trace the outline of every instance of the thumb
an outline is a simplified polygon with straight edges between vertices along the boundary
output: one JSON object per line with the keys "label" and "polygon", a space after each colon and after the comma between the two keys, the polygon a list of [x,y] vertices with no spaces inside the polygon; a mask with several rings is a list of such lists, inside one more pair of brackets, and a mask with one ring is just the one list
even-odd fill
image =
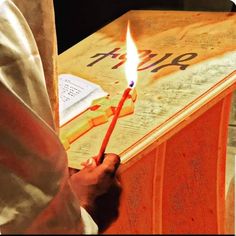
{"label": "thumb", "polygon": [[97,166],[96,162],[94,158],[90,158],[85,162],[84,162],[80,164],[84,167],[81,169],[88,167],[96,167]]}

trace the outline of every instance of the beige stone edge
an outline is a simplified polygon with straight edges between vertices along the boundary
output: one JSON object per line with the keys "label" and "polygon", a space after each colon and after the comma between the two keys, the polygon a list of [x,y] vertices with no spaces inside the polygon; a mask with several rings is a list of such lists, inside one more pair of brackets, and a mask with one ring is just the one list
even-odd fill
{"label": "beige stone edge", "polygon": [[161,127],[157,130],[151,135],[146,137],[141,143],[139,143],[133,147],[128,151],[122,155],[121,156],[121,163],[125,163],[130,160],[133,156],[135,156],[143,150],[149,146],[155,141],[174,127],[192,114],[197,110],[201,108],[202,106],[208,102],[213,99],[224,90],[231,86],[232,85],[236,82],[236,74],[235,74],[230,77],[224,82],[219,85],[205,96],[203,97],[199,100],[192,104],[192,106],[183,111],[183,112],[169,121],[163,126]]}

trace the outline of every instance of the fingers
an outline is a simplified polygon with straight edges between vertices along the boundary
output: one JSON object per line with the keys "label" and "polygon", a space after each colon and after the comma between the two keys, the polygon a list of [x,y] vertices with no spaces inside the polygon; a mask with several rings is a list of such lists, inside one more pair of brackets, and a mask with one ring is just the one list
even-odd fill
{"label": "fingers", "polygon": [[[120,162],[120,158],[118,155],[109,153],[104,155],[104,160],[102,163],[95,167],[87,166],[83,169],[85,170],[94,172],[93,173],[94,181],[98,183],[97,184],[101,186],[101,188],[106,189],[112,184],[116,175],[116,170],[118,169]],[[96,160],[94,159],[93,159],[94,161]]]}
{"label": "fingers", "polygon": [[[102,163],[98,166],[102,166],[98,169],[103,169],[109,172],[116,172],[116,171],[120,164],[120,157],[117,155],[113,153],[107,153],[109,154],[104,154],[104,159]],[[97,167],[96,161],[96,157],[94,157],[87,160],[87,161],[82,163],[83,168],[89,167],[93,167],[93,168]]]}
{"label": "fingers", "polygon": [[104,194],[107,195],[111,191],[113,195],[116,189],[117,196],[121,189],[120,184],[118,180],[116,172],[120,164],[120,157],[115,154],[105,154],[103,162],[99,165],[96,165],[96,158],[91,158],[84,163],[84,168],[77,173],[71,176],[71,181],[72,187],[76,194],[79,200],[81,205],[92,214],[97,206],[95,201],[100,197],[105,198]]}
{"label": "fingers", "polygon": [[108,186],[112,183],[112,179],[115,177],[116,173],[117,170],[120,164],[120,158],[118,155],[111,153],[107,154],[104,154],[104,161],[99,165],[96,164],[96,157],[91,158],[87,160],[87,161],[81,164],[83,167],[81,170],[84,174],[88,172],[93,172],[93,174],[88,176],[91,180],[94,179],[94,182],[103,182],[104,186]]}
{"label": "fingers", "polygon": [[84,162],[80,164],[84,167],[82,168],[89,167],[96,167],[97,166],[96,162],[94,158],[90,158],[85,162]]}
{"label": "fingers", "polygon": [[102,164],[100,165],[102,165],[108,169],[110,169],[113,173],[113,171],[115,172],[116,171],[120,164],[120,157],[117,155],[113,153],[108,153],[107,155],[106,153]]}
{"label": "fingers", "polygon": [[96,172],[101,179],[104,178],[108,178],[109,181],[109,179],[114,177],[116,173],[116,171],[120,164],[120,157],[118,155],[114,154],[106,154],[105,153],[103,162],[96,168]]}

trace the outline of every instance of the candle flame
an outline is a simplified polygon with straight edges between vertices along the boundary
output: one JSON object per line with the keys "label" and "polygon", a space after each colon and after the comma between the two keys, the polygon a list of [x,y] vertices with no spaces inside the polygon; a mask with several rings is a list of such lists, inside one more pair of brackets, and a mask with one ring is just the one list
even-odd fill
{"label": "candle flame", "polygon": [[126,56],[125,71],[127,82],[128,80],[129,87],[134,87],[137,81],[138,76],[137,72],[137,68],[139,63],[139,58],[137,49],[133,39],[132,38],[130,31],[130,26],[129,22],[128,22],[126,38]]}

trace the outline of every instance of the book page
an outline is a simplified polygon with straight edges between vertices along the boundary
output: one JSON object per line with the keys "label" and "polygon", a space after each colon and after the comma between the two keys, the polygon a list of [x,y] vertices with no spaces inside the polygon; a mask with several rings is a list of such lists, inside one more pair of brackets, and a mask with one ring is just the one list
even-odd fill
{"label": "book page", "polygon": [[87,109],[91,104],[93,100],[101,97],[105,97],[108,93],[104,92],[100,86],[94,83],[88,81],[77,76],[70,74],[60,74],[59,77],[59,104],[60,124],[61,127],[64,124]]}

